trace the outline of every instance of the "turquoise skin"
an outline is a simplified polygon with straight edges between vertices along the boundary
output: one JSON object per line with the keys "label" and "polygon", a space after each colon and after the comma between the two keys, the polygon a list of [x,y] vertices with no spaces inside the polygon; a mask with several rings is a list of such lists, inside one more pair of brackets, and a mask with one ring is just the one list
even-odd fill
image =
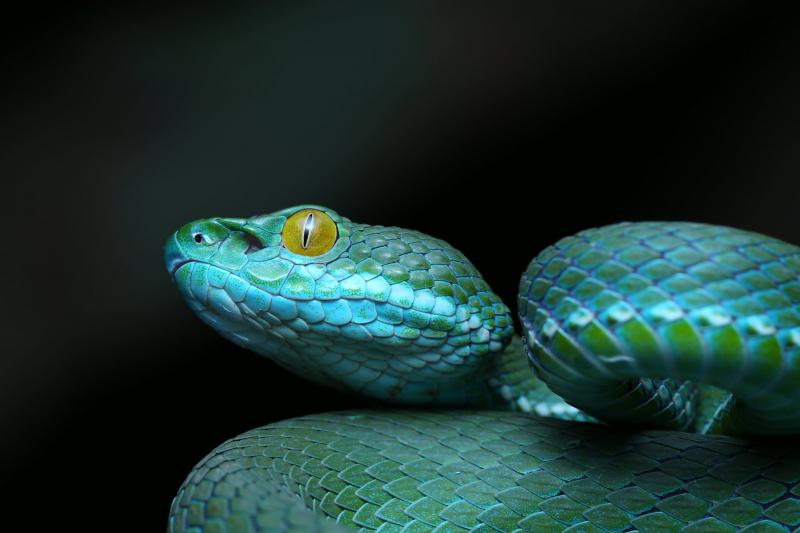
{"label": "turquoise skin", "polygon": [[[704,433],[795,434],[800,430],[800,248],[769,237],[724,227],[685,223],[626,223],[594,229],[563,239],[537,256],[522,275],[518,300],[524,343],[514,336],[507,310],[465,257],[444,242],[413,231],[356,224],[320,206],[338,225],[338,239],[330,251],[314,258],[291,253],[280,236],[287,217],[306,205],[251,219],[206,219],[183,226],[167,243],[166,265],[191,309],[223,336],[317,382],[396,403],[471,406],[527,411],[542,415],[467,410],[359,411],[308,416],[271,424],[229,440],[201,461],[183,484],[171,508],[169,531],[343,531],[352,528],[383,531],[789,531],[800,526],[800,452],[792,438],[763,442]],[[616,427],[574,422],[593,419],[585,412]],[[577,410],[543,387],[544,382],[583,412]],[[683,431],[631,430],[632,425]],[[526,369],[528,359],[538,378]]]}
{"label": "turquoise skin", "polygon": [[[495,354],[501,353],[514,336],[510,312],[464,255],[444,242],[415,231],[353,223],[329,209],[320,206],[299,206],[252,219],[215,218],[196,221],[182,227],[166,244],[165,261],[181,293],[197,315],[230,341],[266,356],[282,366],[310,380],[385,400],[410,404],[490,405],[492,389],[485,384]],[[288,215],[308,207],[324,211],[338,226],[338,239],[331,250],[318,257],[299,256],[282,245],[281,234]]]}
{"label": "turquoise skin", "polygon": [[[800,248],[766,236],[726,227],[687,223],[624,223],[581,232],[544,250],[530,264],[522,278],[518,300],[526,343],[535,372],[551,389],[582,410],[611,423],[735,434],[800,434]],[[693,382],[723,388],[731,393],[709,418],[696,426]]]}

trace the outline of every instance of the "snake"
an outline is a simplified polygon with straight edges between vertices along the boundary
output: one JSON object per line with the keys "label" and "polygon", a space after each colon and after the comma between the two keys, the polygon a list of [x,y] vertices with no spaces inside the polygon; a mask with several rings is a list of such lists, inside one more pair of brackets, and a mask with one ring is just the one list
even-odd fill
{"label": "snake", "polygon": [[[540,251],[521,274],[516,304],[519,334],[511,310],[494,292],[466,256],[443,240],[412,230],[353,222],[327,207],[308,204],[247,218],[210,217],[185,224],[167,239],[164,254],[167,270],[189,308],[223,337],[310,381],[309,387],[328,387],[374,399],[374,408],[312,414],[264,425],[226,441],[197,463],[173,499],[167,525],[169,532],[460,532],[638,531],[642,532],[795,531],[800,522],[800,402],[800,248],[769,236],[730,227],[692,222],[624,222],[580,231]],[[483,255],[502,263],[502,250],[491,248]]]}

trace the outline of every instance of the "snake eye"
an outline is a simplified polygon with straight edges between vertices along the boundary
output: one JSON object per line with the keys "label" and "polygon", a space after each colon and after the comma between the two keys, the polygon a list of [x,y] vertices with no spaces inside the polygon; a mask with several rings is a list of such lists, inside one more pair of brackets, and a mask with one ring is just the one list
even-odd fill
{"label": "snake eye", "polygon": [[195,243],[200,244],[210,245],[214,243],[215,239],[210,235],[205,233],[197,232],[192,234],[192,238]]}
{"label": "snake eye", "polygon": [[337,238],[337,225],[326,213],[316,209],[302,209],[287,219],[282,232],[283,243],[289,251],[299,255],[308,256],[316,256],[324,254],[332,248]]}

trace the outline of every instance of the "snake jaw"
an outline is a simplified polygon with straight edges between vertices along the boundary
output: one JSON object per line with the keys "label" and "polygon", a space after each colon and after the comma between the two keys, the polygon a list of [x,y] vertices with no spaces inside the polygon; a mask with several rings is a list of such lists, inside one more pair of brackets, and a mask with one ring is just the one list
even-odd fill
{"label": "snake jaw", "polygon": [[168,270],[174,279],[175,274],[180,267],[191,262],[191,259],[177,259],[172,261],[172,262],[168,264]]}

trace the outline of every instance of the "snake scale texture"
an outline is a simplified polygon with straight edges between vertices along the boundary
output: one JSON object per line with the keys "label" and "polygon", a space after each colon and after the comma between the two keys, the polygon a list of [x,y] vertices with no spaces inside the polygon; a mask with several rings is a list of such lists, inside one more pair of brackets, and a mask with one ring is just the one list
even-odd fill
{"label": "snake scale texture", "polygon": [[168,270],[190,308],[221,335],[318,384],[383,400],[385,409],[316,414],[270,424],[227,441],[199,462],[175,496],[167,525],[170,532],[348,531],[661,532],[796,531],[800,522],[800,366],[800,248],[760,234],[719,226],[678,222],[623,223],[579,232],[540,252],[522,275],[517,303],[522,332],[516,336],[510,312],[465,256],[443,241],[415,231],[354,223],[326,207],[305,205],[251,218],[210,218],[186,224],[168,240],[164,254]]}

